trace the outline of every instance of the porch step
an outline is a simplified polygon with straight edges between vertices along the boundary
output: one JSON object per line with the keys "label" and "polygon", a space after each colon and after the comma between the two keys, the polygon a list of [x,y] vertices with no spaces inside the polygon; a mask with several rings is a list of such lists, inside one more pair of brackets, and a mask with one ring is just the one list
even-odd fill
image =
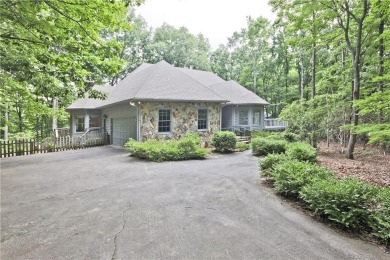
{"label": "porch step", "polygon": [[236,138],[237,142],[248,143],[250,143],[251,139],[251,137],[249,136],[236,136]]}

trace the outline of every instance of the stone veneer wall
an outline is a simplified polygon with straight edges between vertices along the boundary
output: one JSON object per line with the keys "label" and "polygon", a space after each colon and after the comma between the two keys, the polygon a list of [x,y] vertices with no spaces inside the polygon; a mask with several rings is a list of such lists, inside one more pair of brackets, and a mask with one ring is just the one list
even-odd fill
{"label": "stone veneer wall", "polygon": [[[151,138],[164,139],[164,138],[171,139],[178,139],[184,136],[188,133],[199,133],[201,136],[203,141],[209,141],[213,133],[220,130],[220,103],[187,102],[142,102],[140,105],[140,114],[141,120],[140,124],[141,140],[144,141]],[[171,109],[171,133],[165,134],[158,133],[158,109]],[[198,130],[197,127],[198,109],[208,109],[208,130]]]}

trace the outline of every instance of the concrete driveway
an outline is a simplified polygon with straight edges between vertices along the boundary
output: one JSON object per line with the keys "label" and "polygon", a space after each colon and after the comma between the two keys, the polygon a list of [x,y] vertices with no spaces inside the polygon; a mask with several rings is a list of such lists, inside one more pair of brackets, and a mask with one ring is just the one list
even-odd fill
{"label": "concrete driveway", "polygon": [[216,155],[208,160],[158,163],[147,162],[128,157],[128,153],[122,149],[107,146],[89,149],[2,159],[1,164],[1,259],[237,259],[390,259],[381,249],[365,242],[347,237],[334,231],[287,205],[260,184],[257,161],[249,152],[226,155]]}

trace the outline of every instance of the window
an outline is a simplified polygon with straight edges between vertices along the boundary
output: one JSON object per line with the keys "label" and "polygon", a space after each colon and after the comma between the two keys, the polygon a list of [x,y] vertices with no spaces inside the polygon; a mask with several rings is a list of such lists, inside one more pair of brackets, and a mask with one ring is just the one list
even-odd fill
{"label": "window", "polygon": [[207,109],[198,109],[198,130],[207,130]]}
{"label": "window", "polygon": [[166,132],[170,132],[171,124],[171,114],[169,109],[161,109],[157,112],[159,112],[158,131],[158,132],[162,133]]}
{"label": "window", "polygon": [[260,112],[256,111],[254,111],[253,118],[253,125],[260,125]]}
{"label": "window", "polygon": [[239,111],[239,125],[248,125],[248,109],[242,109],[240,110]]}
{"label": "window", "polygon": [[76,121],[75,119],[76,128],[76,132],[84,132],[85,128],[84,130],[85,126],[84,128],[84,115],[76,115]]}
{"label": "window", "polygon": [[89,127],[100,127],[100,116],[98,115],[91,115],[90,118],[89,123]]}

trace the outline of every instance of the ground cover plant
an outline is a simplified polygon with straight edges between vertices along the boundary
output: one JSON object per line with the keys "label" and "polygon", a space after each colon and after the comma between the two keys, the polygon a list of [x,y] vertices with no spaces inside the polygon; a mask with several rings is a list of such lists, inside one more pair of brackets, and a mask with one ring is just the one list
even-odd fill
{"label": "ground cover plant", "polygon": [[287,143],[285,140],[271,139],[261,137],[257,137],[253,139],[251,143],[252,147],[252,154],[257,156],[268,155],[266,154],[277,153],[284,153],[286,149]]}
{"label": "ground cover plant", "polygon": [[317,154],[316,149],[311,146],[310,144],[301,142],[294,142],[296,143],[291,143],[287,146],[286,153],[288,157],[302,161],[315,162],[316,160]]}
{"label": "ground cover plant", "polygon": [[334,171],[316,165],[316,150],[305,143],[294,143],[287,144],[285,153],[275,154],[269,154],[263,158],[261,158],[259,163],[262,177],[266,177],[270,182],[275,191],[285,197],[300,201],[304,207],[310,209],[313,215],[334,223],[340,228],[360,232],[370,233],[376,237],[389,247],[390,240],[390,187],[379,187],[362,181],[356,178],[339,179]]}
{"label": "ground cover plant", "polygon": [[129,141],[124,146],[130,151],[130,155],[142,159],[146,159],[157,162],[168,161],[186,160],[193,159],[203,159],[209,154],[210,150],[206,148],[201,148],[201,140],[199,136],[195,134],[192,134],[178,140],[158,140],[154,139],[148,140],[144,142],[138,142],[133,139],[129,139]]}
{"label": "ground cover plant", "polygon": [[241,142],[237,142],[235,148],[237,151],[242,152],[246,150],[249,150],[251,148],[250,144]]}

